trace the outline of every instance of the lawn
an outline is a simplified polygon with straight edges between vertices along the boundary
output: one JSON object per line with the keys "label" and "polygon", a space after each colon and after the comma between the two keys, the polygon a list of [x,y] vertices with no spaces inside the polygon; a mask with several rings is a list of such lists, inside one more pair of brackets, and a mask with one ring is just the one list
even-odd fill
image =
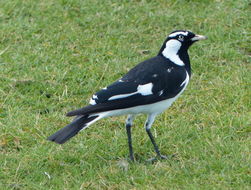
{"label": "lawn", "polygon": [[[0,0],[0,189],[115,189],[176,189],[183,190],[234,189],[247,190],[251,188],[251,66],[250,31],[251,25],[250,0],[162,0],[158,1],[144,0],[124,1],[74,0]],[[89,99],[94,92],[116,80],[139,62],[156,55],[168,33],[177,29],[188,29],[196,33],[208,36],[208,40],[199,42],[189,49],[193,72],[193,76],[185,92],[171,107],[157,118],[152,128],[154,135],[162,153],[168,155],[175,155],[171,158],[151,164],[145,161],[155,155],[152,145],[143,127],[145,116],[136,117],[132,135],[136,159],[135,163],[128,162],[127,138],[124,124],[125,116],[110,118],[99,121],[64,145],[59,145],[46,141],[47,137],[70,122],[71,118],[65,117],[65,113],[88,103]]]}

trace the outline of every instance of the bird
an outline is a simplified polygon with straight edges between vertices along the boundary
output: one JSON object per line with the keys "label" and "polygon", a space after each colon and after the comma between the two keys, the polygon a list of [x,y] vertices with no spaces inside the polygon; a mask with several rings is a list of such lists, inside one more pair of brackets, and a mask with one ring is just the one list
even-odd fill
{"label": "bird", "polygon": [[129,151],[129,158],[131,161],[135,161],[134,153],[132,143],[131,128],[136,115],[141,114],[146,114],[147,118],[144,125],[146,132],[149,137],[154,149],[156,153],[156,159],[165,159],[168,157],[161,154],[159,148],[151,131],[151,127],[157,115],[158,115],[170,107],[175,100],[181,95],[186,88],[191,78],[191,68],[188,50],[191,45],[198,41],[207,39],[207,37],[202,35],[197,35],[188,30],[176,30],[168,34],[157,55],[140,63],[130,70],[123,76],[108,86],[100,90],[92,96],[87,106],[68,112],[65,116],[73,116],[75,117],[72,122],[47,138],[47,140],[52,141],[59,144],[63,144],[81,131],[87,128],[100,119],[113,116],[128,115],[126,121],[125,125],[127,136]]}

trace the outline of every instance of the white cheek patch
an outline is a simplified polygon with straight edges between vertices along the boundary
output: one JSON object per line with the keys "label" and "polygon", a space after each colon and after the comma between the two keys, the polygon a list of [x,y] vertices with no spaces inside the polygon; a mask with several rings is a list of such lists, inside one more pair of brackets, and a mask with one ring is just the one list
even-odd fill
{"label": "white cheek patch", "polygon": [[187,36],[188,34],[188,32],[176,32],[171,34],[170,33],[169,37],[174,37],[178,35],[182,35]]}
{"label": "white cheek patch", "polygon": [[132,93],[124,94],[116,95],[109,98],[108,100],[114,100],[124,98],[137,94],[142,94],[140,95],[145,96],[153,94],[152,91],[153,84],[151,83],[149,83],[144,85],[140,85],[137,87],[137,91]]}
{"label": "white cheek patch", "polygon": [[181,46],[182,45],[180,41],[173,39],[166,41],[166,46],[162,53],[164,57],[168,58],[170,60],[174,63],[180,66],[184,66],[185,65],[182,60],[181,60],[177,54]]}

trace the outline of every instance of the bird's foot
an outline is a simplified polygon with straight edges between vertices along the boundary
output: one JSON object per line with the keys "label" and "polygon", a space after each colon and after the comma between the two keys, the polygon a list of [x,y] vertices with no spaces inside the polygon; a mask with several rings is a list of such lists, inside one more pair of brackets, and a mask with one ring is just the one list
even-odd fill
{"label": "bird's foot", "polygon": [[135,162],[135,158],[134,157],[130,157],[129,159],[131,162]]}
{"label": "bird's foot", "polygon": [[162,160],[168,159],[168,157],[164,155],[161,155],[159,156],[156,157]]}
{"label": "bird's foot", "polygon": [[169,158],[170,157],[168,157],[164,155],[158,155],[155,157],[151,158],[146,161],[152,163],[153,163],[159,160],[165,160]]}
{"label": "bird's foot", "polygon": [[130,154],[132,155],[128,155],[130,156],[127,158],[129,162],[135,162],[135,159],[134,154]]}

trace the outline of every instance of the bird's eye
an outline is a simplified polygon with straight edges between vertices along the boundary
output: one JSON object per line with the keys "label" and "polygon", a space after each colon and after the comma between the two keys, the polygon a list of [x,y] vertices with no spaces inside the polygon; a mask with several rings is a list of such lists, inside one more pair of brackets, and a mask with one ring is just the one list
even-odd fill
{"label": "bird's eye", "polygon": [[184,36],[183,35],[179,35],[178,38],[179,41],[184,41]]}

